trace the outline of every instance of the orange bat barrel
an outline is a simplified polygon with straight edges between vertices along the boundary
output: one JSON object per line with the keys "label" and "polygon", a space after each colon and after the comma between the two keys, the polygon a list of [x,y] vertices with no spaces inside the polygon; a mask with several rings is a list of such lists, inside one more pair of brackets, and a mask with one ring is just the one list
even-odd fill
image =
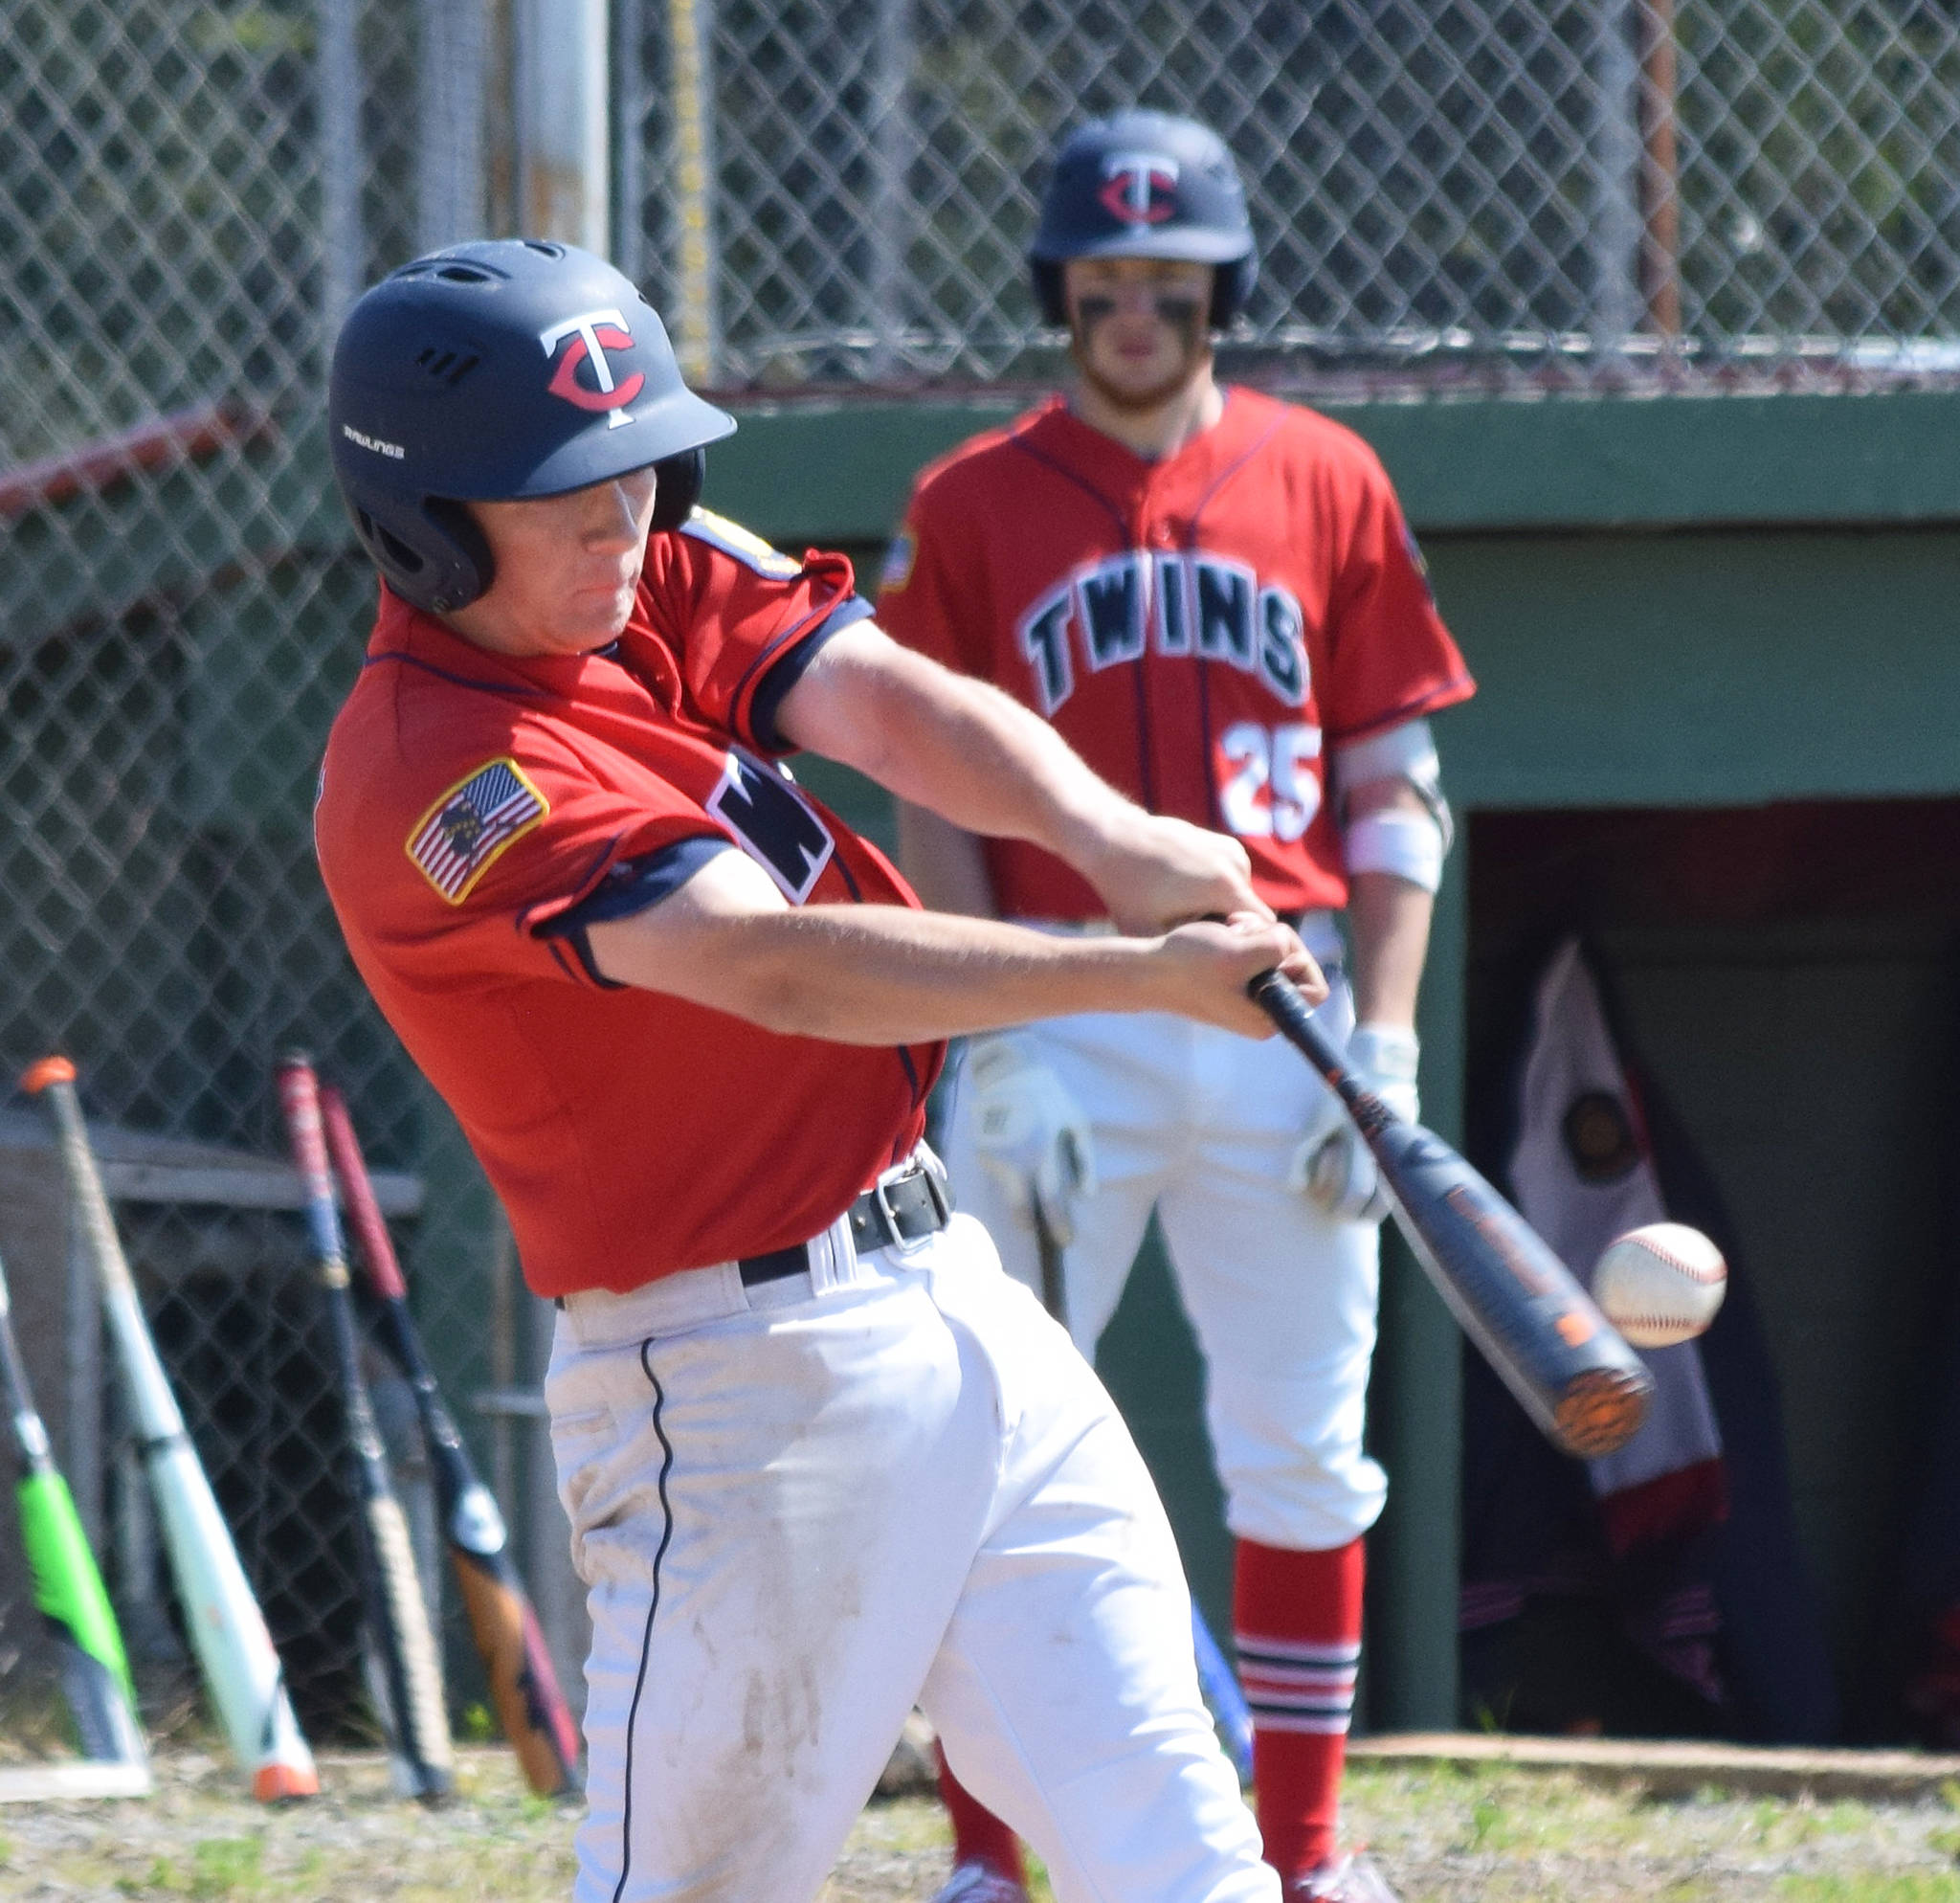
{"label": "orange bat barrel", "polygon": [[1254,980],[1248,992],[1340,1096],[1375,1162],[1399,1230],[1465,1333],[1537,1425],[1563,1452],[1588,1460],[1610,1454],[1630,1441],[1644,1421],[1654,1388],[1652,1375],[1561,1261],[1500,1193],[1454,1149],[1426,1128],[1405,1121],[1358,1083],[1290,981],[1275,971]]}

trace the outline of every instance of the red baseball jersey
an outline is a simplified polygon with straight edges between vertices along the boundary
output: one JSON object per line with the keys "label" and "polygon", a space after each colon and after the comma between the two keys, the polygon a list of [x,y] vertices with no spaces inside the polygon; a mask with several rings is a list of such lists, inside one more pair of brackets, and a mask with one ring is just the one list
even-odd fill
{"label": "red baseball jersey", "polygon": [[[1359,437],[1317,413],[1232,387],[1220,421],[1162,461],[1148,461],[1073,415],[1059,398],[962,446],[923,474],[886,562],[878,619],[895,637],[960,671],[989,679],[1048,718],[1099,773],[1153,811],[1232,832],[1247,846],[1259,894],[1280,912],[1345,905],[1348,885],[1325,786],[1326,750],[1466,699],[1475,686],[1434,605],[1420,558],[1384,469]],[[1036,846],[992,840],[985,844],[997,905],[1004,914],[1069,919],[1099,915],[1102,904],[1076,872]]]}
{"label": "red baseball jersey", "polygon": [[704,511],[679,532],[652,536],[634,616],[620,640],[595,655],[512,659],[485,652],[386,592],[363,670],[329,736],[316,817],[316,850],[354,962],[412,1056],[455,1112],[509,1214],[529,1285],[541,1294],[635,1287],[675,1270],[788,1246],[815,1236],[918,1141],[942,1046],[869,1048],[776,1034],[722,1012],[599,978],[556,920],[629,879],[638,896],[680,884],[712,852],[735,846],[759,861],[790,902],[917,904],[885,858],[803,792],[778,764],[773,709],[827,633],[869,614],[840,555],[790,560]]}

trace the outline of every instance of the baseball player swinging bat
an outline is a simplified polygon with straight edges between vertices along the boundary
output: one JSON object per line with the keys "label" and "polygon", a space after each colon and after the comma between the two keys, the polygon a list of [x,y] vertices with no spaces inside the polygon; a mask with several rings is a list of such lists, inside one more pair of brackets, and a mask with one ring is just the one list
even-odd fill
{"label": "baseball player swinging bat", "polygon": [[414,1563],[407,1521],[393,1490],[361,1365],[349,1287],[349,1278],[323,1135],[317,1079],[305,1054],[292,1053],[277,1065],[277,1084],[295,1161],[303,1185],[305,1209],[341,1382],[357,1512],[357,1561],[370,1644],[379,1668],[381,1712],[390,1734],[397,1782],[406,1793],[429,1803],[444,1802],[455,1792],[454,1759],[438,1657]]}
{"label": "baseball player swinging bat", "polygon": [[36,1604],[56,1649],[60,1681],[84,1758],[127,1766],[141,1773],[139,1790],[149,1789],[147,1756],[120,1630],[65,1480],[54,1462],[44,1423],[37,1412],[12,1326],[4,1268],[0,1268],[0,1377],[19,1462],[15,1507]]}
{"label": "baseball player swinging bat", "polygon": [[1398,1226],[1438,1292],[1472,1341],[1531,1418],[1563,1452],[1589,1460],[1615,1451],[1638,1431],[1655,1387],[1652,1376],[1553,1252],[1499,1193],[1453,1149],[1425,1128],[1405,1122],[1350,1075],[1341,1054],[1320,1029],[1295,985],[1275,970],[1253,979],[1247,991],[1341,1098],[1375,1162]]}
{"label": "baseball player swinging bat", "polygon": [[501,1723],[533,1791],[547,1797],[567,1792],[576,1780],[578,1731],[559,1685],[541,1629],[508,1549],[505,1526],[493,1497],[477,1473],[426,1360],[407,1300],[407,1290],[342,1094],[329,1084],[320,1093],[326,1143],[370,1289],[379,1300],[379,1332],[382,1345],[413,1392],[434,1467],[437,1505],[449,1552]]}
{"label": "baseball player swinging bat", "polygon": [[75,1088],[76,1067],[64,1057],[51,1056],[33,1064],[22,1080],[27,1092],[45,1096],[56,1125],[63,1169],[95,1268],[164,1533],[177,1592],[199,1665],[234,1755],[250,1773],[254,1795],[268,1802],[318,1792],[318,1773],[283,1687],[281,1667],[260,1610],[189,1434],[147,1327],[87,1137]]}

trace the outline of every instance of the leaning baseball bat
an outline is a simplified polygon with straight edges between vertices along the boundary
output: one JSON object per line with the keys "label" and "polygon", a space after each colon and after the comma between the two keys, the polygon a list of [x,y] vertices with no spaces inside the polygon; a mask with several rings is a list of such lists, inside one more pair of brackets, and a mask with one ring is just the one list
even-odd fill
{"label": "leaning baseball bat", "polygon": [[[1192,1598],[1191,1616],[1193,1655],[1201,1693],[1215,1721],[1227,1750],[1242,1780],[1252,1777],[1254,1729],[1251,1714],[1237,1678],[1210,1629],[1197,1601]],[[1066,1329],[1068,1325],[1065,1274],[1065,1251],[1036,1192],[1033,1198],[1033,1218],[1036,1241],[1041,1300],[1050,1316]]]}
{"label": "leaning baseball bat", "polygon": [[15,1507],[36,1604],[56,1650],[60,1681],[84,1758],[133,1766],[143,1773],[142,1788],[148,1789],[147,1754],[119,1628],[67,1484],[54,1461],[46,1429],[37,1411],[13,1329],[4,1267],[0,1267],[0,1376],[19,1463]]}
{"label": "leaning baseball bat", "polygon": [[164,1533],[177,1593],[205,1681],[235,1756],[250,1773],[254,1795],[266,1801],[314,1794],[319,1788],[317,1770],[283,1688],[281,1665],[231,1536],[190,1440],[147,1327],[111,1214],[77,1099],[74,1064],[53,1055],[32,1065],[22,1082],[29,1093],[44,1095],[54,1116],[64,1171],[97,1276]]}
{"label": "leaning baseball bat", "polygon": [[384,1349],[412,1389],[434,1467],[437,1505],[450,1556],[501,1723],[533,1791],[547,1797],[567,1792],[576,1780],[578,1732],[510,1552],[504,1523],[490,1490],[479,1478],[424,1354],[408,1301],[406,1285],[373,1191],[344,1097],[328,1084],[320,1092],[326,1142],[369,1288],[379,1302],[378,1333]]}
{"label": "leaning baseball bat", "polygon": [[349,1288],[349,1278],[323,1135],[317,1081],[310,1061],[301,1052],[281,1058],[277,1069],[278,1088],[295,1162],[302,1182],[306,1213],[341,1383],[356,1515],[356,1560],[371,1648],[379,1667],[382,1710],[401,1789],[426,1802],[442,1802],[455,1791],[454,1757],[438,1658],[415,1565],[406,1518],[393,1489],[361,1364]]}
{"label": "leaning baseball bat", "polygon": [[1552,1443],[1575,1458],[1598,1458],[1623,1445],[1639,1429],[1655,1386],[1652,1376],[1555,1254],[1484,1177],[1431,1131],[1403,1120],[1355,1080],[1291,981],[1275,970],[1253,979],[1248,993],[1338,1094],[1373,1157],[1398,1226],[1439,1294],[1484,1358]]}

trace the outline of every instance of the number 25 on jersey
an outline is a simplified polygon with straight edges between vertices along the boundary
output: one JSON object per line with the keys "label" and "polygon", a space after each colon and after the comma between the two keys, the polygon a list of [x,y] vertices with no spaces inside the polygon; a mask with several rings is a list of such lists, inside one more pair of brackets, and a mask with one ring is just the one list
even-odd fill
{"label": "number 25 on jersey", "polygon": [[1214,770],[1219,789],[1219,809],[1226,828],[1235,835],[1250,838],[1273,838],[1287,843],[1301,839],[1322,807],[1322,728],[1313,725],[1292,724],[1270,728],[1250,721],[1232,724],[1217,739]]}

